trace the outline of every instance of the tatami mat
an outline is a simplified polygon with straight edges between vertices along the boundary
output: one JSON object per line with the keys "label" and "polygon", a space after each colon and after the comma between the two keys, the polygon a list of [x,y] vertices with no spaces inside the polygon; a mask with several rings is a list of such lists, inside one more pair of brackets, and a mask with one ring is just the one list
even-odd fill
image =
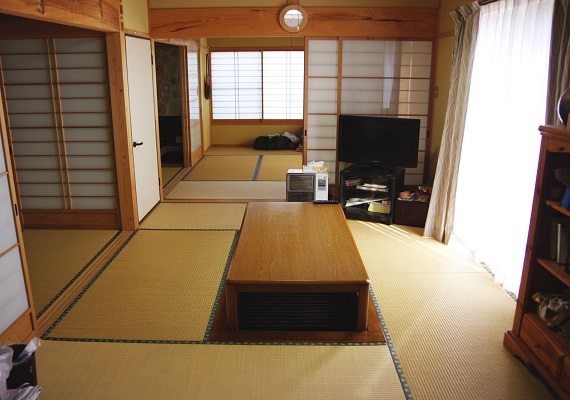
{"label": "tatami mat", "polygon": [[286,197],[286,185],[285,181],[226,181],[222,182],[204,181],[180,181],[167,196],[167,199],[209,200],[278,200],[285,201]]}
{"label": "tatami mat", "polygon": [[257,180],[264,181],[285,180],[288,169],[302,169],[302,157],[301,153],[296,155],[263,155],[258,175],[257,176]]}
{"label": "tatami mat", "polygon": [[185,181],[246,181],[253,180],[255,175],[257,165],[260,157],[256,155],[221,155],[219,156],[205,156],[190,171],[184,178]]}
{"label": "tatami mat", "polygon": [[389,273],[407,274],[430,273],[434,272],[433,264],[437,264],[437,273],[458,273],[487,272],[482,266],[472,261],[464,249],[454,249],[430,238],[422,237],[423,229],[419,228],[373,223],[367,223],[360,221],[348,220],[354,236],[358,235],[359,250],[362,257],[366,257],[374,263],[378,258],[378,249],[386,246],[388,241],[391,251],[387,255],[389,259],[385,258],[383,253],[382,260],[387,260],[382,267],[382,275]]}
{"label": "tatami mat", "polygon": [[23,233],[27,260],[35,308],[38,313],[42,312],[49,304],[94,258],[117,233],[117,231],[105,230],[38,230],[26,229]]}
{"label": "tatami mat", "polygon": [[252,147],[224,146],[217,146],[215,147],[211,147],[207,150],[206,155],[210,156],[211,155],[263,155],[267,154],[276,155],[283,155],[302,154],[301,152],[297,152],[294,150],[257,150]]}
{"label": "tatami mat", "polygon": [[235,399],[260,400],[315,399],[344,400],[351,399],[400,400],[405,398],[387,346],[329,346],[215,345],[171,345],[115,343],[89,343],[44,341],[37,354],[38,382],[42,387],[41,400],[79,399],[83,400],[118,399],[198,399],[202,400]]}
{"label": "tatami mat", "polygon": [[247,203],[160,203],[144,220],[141,225],[141,229],[240,229]]}
{"label": "tatami mat", "polygon": [[350,220],[349,224],[366,267],[396,350],[415,399],[552,399],[552,393],[502,346],[504,332],[512,327],[516,303],[494,280],[488,272],[472,260],[465,250],[444,245],[432,239],[419,236],[417,231],[395,225],[390,226]]}
{"label": "tatami mat", "polygon": [[160,231],[140,230],[136,234],[70,308],[44,336],[51,338],[139,341],[198,341],[203,340],[235,236],[235,231],[195,231],[183,230]]}

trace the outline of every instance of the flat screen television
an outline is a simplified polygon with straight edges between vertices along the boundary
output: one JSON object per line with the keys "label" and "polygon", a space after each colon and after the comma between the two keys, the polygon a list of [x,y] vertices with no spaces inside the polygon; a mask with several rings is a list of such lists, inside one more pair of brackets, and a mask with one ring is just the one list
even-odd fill
{"label": "flat screen television", "polygon": [[419,143],[420,119],[414,119],[374,116],[340,115],[338,126],[338,157],[339,161],[369,166],[375,169],[404,168],[417,168]]}

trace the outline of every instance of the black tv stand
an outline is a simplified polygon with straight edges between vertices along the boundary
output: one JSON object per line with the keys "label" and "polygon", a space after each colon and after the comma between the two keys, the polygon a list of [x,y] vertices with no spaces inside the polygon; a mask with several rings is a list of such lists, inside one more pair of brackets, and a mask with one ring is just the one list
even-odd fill
{"label": "black tv stand", "polygon": [[389,174],[394,174],[395,170],[396,169],[390,169],[383,167],[377,167],[371,166],[373,167],[364,166],[362,170],[363,171],[369,170],[368,171],[373,173],[391,175]]}
{"label": "black tv stand", "polygon": [[385,169],[377,169],[372,166],[366,166],[354,164],[344,169],[340,173],[340,192],[341,202],[346,218],[364,220],[389,224],[393,223],[395,202],[399,194],[403,189],[405,171],[403,168]]}

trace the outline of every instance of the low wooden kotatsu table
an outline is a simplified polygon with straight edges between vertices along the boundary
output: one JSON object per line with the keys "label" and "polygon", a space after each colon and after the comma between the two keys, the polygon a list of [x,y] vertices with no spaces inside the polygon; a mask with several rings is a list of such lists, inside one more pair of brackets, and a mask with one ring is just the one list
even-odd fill
{"label": "low wooden kotatsu table", "polygon": [[247,207],[236,248],[234,252],[226,282],[226,298],[227,328],[231,330],[252,331],[361,331],[368,329],[369,278],[340,204],[315,204],[307,202],[250,202]]}

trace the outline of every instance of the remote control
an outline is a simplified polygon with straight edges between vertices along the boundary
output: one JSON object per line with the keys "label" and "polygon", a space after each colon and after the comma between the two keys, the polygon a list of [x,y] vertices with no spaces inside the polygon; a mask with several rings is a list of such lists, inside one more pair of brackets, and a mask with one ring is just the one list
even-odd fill
{"label": "remote control", "polygon": [[331,200],[313,200],[313,204],[338,204],[339,202],[340,201],[333,199],[329,199]]}

